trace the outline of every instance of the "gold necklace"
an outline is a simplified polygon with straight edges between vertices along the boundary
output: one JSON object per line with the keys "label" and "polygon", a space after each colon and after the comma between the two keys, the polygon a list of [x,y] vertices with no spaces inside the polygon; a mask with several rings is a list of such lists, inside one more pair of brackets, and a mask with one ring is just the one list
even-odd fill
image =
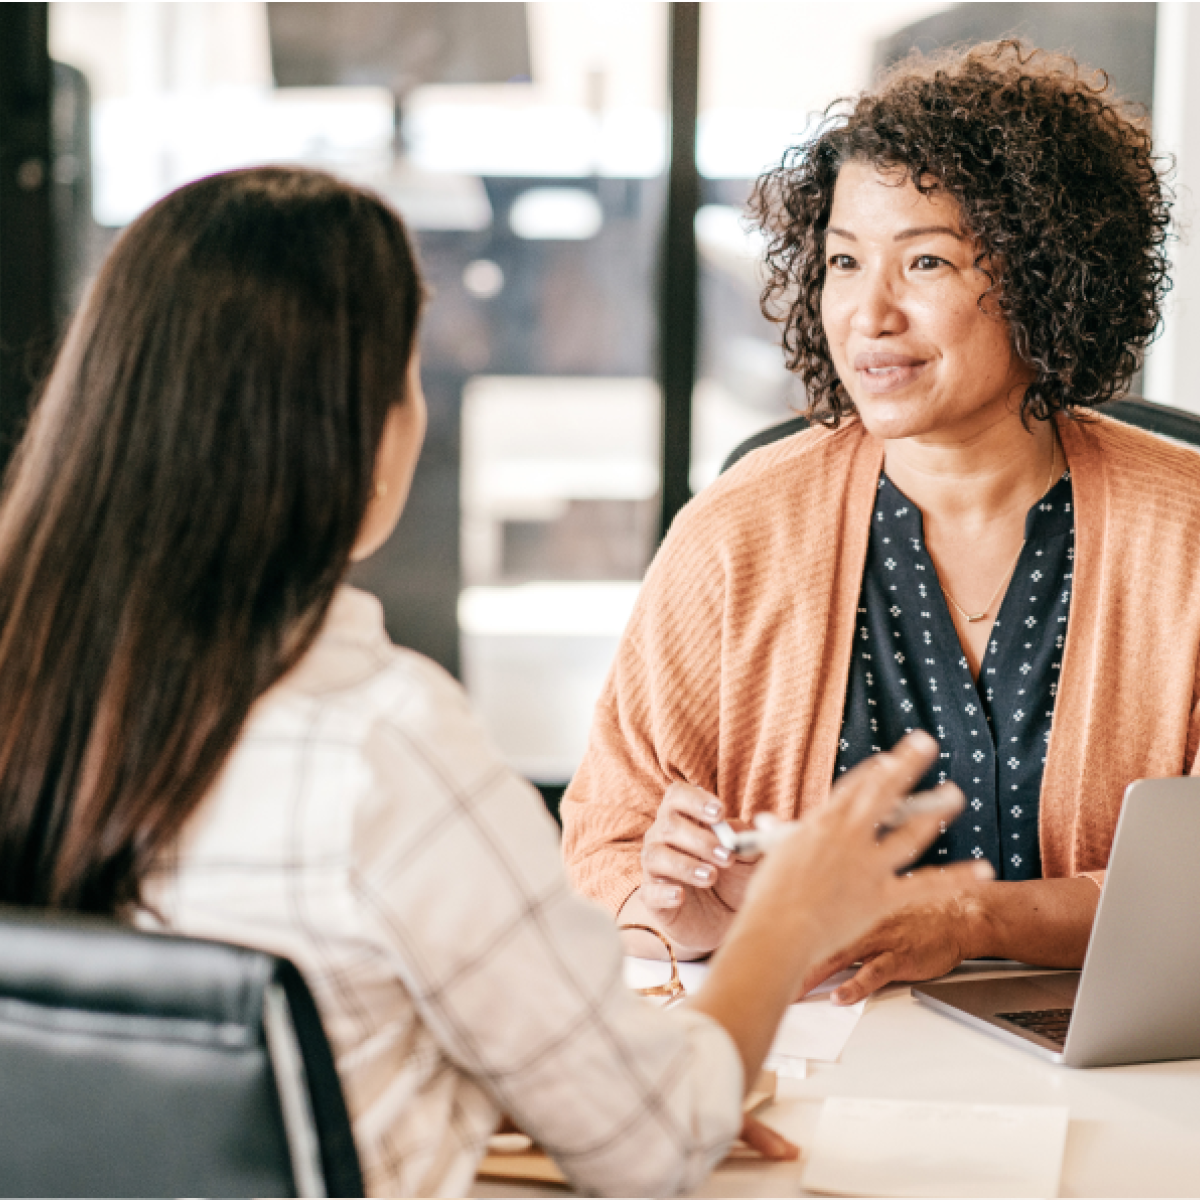
{"label": "gold necklace", "polygon": [[[1009,580],[1018,563],[1025,544],[1023,540],[1016,556],[1008,569],[1001,578],[1001,582],[983,610],[977,613],[968,613],[953,597],[939,577],[939,582],[946,598],[957,612],[969,623],[975,623],[985,618]],[[1049,491],[1054,479],[1054,470],[1057,458],[1057,439],[1053,437],[1050,473],[1042,493],[1043,496]]]}

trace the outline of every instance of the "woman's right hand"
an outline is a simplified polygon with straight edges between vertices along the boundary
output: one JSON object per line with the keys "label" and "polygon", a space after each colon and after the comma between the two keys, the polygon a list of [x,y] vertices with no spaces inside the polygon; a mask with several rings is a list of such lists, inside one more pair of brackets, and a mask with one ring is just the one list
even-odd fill
{"label": "woman's right hand", "polygon": [[[719,946],[741,905],[756,863],[737,860],[719,842],[711,827],[724,818],[724,807],[717,797],[700,788],[684,783],[673,783],[666,791],[654,822],[645,835],[641,852],[642,882],[621,916],[621,921],[644,920],[672,939],[681,957],[699,957]],[[732,820],[733,828],[746,828],[743,822]],[[635,913],[638,901],[643,912]]]}
{"label": "woman's right hand", "polygon": [[807,813],[768,855],[743,908],[755,908],[770,926],[789,916],[807,925],[805,942],[809,955],[823,945],[847,946],[872,928],[878,921],[901,908],[947,897],[990,874],[991,867],[971,861],[943,867],[910,870],[945,822],[959,813],[964,799],[958,787],[946,783],[928,796],[937,806],[912,811],[898,828],[888,829],[903,799],[937,757],[938,745],[930,735],[922,731],[905,736],[890,752],[879,754],[855,767],[836,782],[826,803]]}
{"label": "woman's right hand", "polygon": [[990,865],[971,861],[942,868],[910,869],[937,834],[940,825],[962,807],[962,793],[948,784],[935,793],[941,802],[910,812],[899,827],[893,827],[899,805],[936,758],[938,746],[927,733],[908,734],[893,750],[861,763],[837,782],[827,802],[807,814],[764,856],[694,1005],[723,1024],[742,1055],[745,1079],[755,1079],[783,1014],[808,974],[899,908],[937,901],[990,877]]}

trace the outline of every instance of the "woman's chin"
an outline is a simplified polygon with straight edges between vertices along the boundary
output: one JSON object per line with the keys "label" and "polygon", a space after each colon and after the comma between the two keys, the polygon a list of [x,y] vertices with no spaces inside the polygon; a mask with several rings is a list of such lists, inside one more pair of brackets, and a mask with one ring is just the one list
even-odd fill
{"label": "woman's chin", "polygon": [[939,420],[937,411],[920,396],[893,396],[884,397],[854,397],[855,407],[865,429],[874,437],[881,440],[893,440],[912,437],[937,432],[943,423]]}
{"label": "woman's chin", "polygon": [[931,438],[938,441],[973,441],[997,426],[1021,422],[1019,403],[1012,403],[1005,392],[996,393],[989,400],[980,400],[969,395],[953,398],[922,391],[885,396],[852,396],[858,414],[866,430],[876,439],[890,441],[917,438]]}

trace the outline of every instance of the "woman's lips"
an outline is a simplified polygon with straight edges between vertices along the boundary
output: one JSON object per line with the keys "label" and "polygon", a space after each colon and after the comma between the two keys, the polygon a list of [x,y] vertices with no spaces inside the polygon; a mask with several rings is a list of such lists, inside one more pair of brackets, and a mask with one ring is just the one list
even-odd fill
{"label": "woman's lips", "polygon": [[926,361],[907,356],[892,354],[861,354],[854,359],[854,367],[860,386],[865,393],[872,395],[881,395],[902,389],[911,383],[926,367]]}

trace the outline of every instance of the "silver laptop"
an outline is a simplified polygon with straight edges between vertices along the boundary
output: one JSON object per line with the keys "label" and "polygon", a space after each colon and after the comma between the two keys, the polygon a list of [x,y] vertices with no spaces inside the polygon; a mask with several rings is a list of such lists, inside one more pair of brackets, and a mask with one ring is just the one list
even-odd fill
{"label": "silver laptop", "polygon": [[1136,781],[1127,790],[1112,849],[1109,868],[1082,970],[998,979],[945,981],[913,987],[916,998],[941,1012],[1014,1042],[1055,1062],[1074,1067],[1094,1067],[1200,1057],[1200,777]]}

